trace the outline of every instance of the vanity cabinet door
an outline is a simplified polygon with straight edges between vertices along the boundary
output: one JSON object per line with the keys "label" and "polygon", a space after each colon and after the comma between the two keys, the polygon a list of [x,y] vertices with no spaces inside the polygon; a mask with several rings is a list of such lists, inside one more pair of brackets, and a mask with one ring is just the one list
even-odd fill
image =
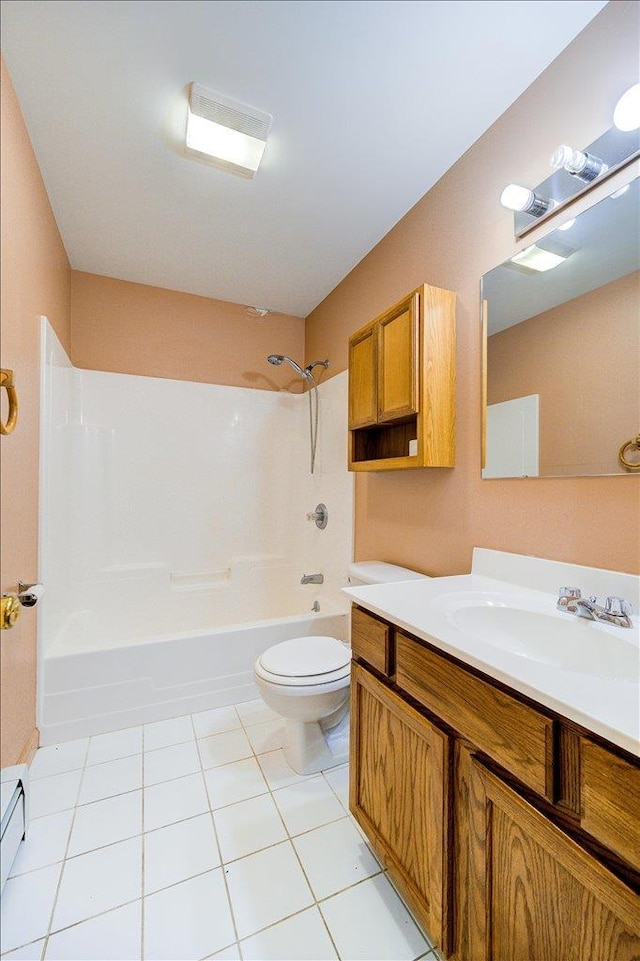
{"label": "vanity cabinet door", "polygon": [[446,954],[449,950],[449,806],[449,778],[450,738],[358,664],[353,663],[351,678],[351,728],[350,807],[394,881],[428,934]]}
{"label": "vanity cabinet door", "polygon": [[470,798],[470,848],[473,882],[469,887],[470,913],[485,923],[475,925],[471,931],[473,942],[469,955],[473,961],[635,961],[640,957],[640,901],[635,893],[569,837],[475,759],[473,759]]}

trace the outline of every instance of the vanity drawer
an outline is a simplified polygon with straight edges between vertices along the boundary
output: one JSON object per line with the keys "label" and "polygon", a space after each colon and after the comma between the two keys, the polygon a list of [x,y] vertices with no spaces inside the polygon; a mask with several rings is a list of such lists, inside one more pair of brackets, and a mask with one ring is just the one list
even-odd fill
{"label": "vanity drawer", "polygon": [[640,870],[640,767],[582,736],[580,743],[581,827],[636,868]]}
{"label": "vanity drawer", "polygon": [[552,768],[553,746],[553,723],[551,718],[508,695],[400,632],[396,630],[396,681],[399,687],[420,702],[483,752],[505,768],[526,785],[549,799],[553,798]]}
{"label": "vanity drawer", "polygon": [[382,674],[388,676],[392,673],[391,656],[391,630],[390,626],[358,608],[353,606],[351,614],[351,644],[353,657],[364,661]]}

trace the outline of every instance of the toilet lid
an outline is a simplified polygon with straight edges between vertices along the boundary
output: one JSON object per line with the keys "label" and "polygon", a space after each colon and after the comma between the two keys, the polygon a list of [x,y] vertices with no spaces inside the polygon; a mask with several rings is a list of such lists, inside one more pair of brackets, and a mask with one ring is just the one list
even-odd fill
{"label": "toilet lid", "polygon": [[286,677],[306,677],[334,672],[349,664],[350,654],[349,648],[335,638],[327,636],[306,636],[292,639],[272,646],[259,658],[260,665],[269,673]]}

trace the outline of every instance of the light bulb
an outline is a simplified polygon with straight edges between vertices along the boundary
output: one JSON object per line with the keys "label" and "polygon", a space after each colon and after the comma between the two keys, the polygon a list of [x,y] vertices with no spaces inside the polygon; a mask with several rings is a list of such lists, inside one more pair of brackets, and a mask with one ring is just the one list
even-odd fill
{"label": "light bulb", "polygon": [[515,184],[510,184],[503,191],[501,197],[501,204],[505,207],[514,211],[528,213],[536,217],[542,216],[545,213],[553,206],[553,201],[547,200],[537,195],[531,189]]}
{"label": "light bulb", "polygon": [[614,110],[613,119],[614,124],[620,131],[629,132],[639,128],[640,126],[640,83],[637,83],[631,87],[620,97]]}
{"label": "light bulb", "polygon": [[550,159],[550,165],[557,169],[564,169],[570,174],[583,182],[588,183],[594,180],[608,169],[608,165],[602,160],[584,151],[576,150],[569,146],[564,144],[557,147]]}

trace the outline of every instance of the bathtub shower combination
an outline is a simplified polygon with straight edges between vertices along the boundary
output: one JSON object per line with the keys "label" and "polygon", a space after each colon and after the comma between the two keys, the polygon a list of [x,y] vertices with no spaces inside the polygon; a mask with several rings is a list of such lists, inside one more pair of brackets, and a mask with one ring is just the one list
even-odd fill
{"label": "bathtub shower combination", "polygon": [[[347,638],[347,603],[341,594],[352,553],[352,479],[345,466],[347,379],[342,373],[317,388],[322,411],[316,431],[315,470],[309,473],[308,414],[304,395],[175,381],[73,369],[47,320],[42,320],[41,502],[40,573],[46,592],[40,604],[38,706],[41,743],[48,744],[256,698],[253,671],[256,658],[274,644],[307,634]],[[330,506],[331,522],[322,530],[306,517],[320,501]],[[324,583],[302,582],[303,575],[322,571]]]}

